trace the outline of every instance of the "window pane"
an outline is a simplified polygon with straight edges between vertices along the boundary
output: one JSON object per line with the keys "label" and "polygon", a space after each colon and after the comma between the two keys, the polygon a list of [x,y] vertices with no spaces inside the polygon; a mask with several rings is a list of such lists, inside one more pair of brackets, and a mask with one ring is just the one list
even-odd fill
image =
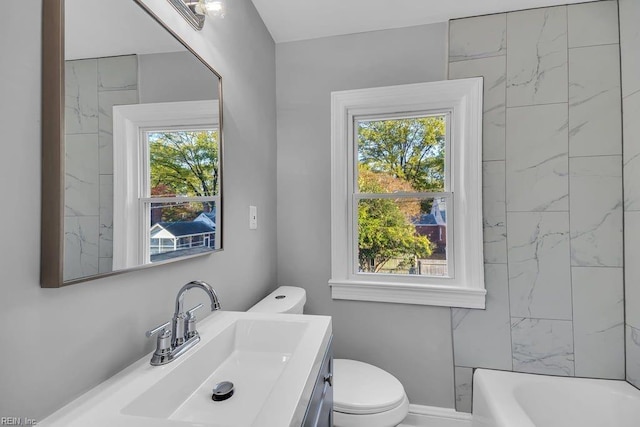
{"label": "window pane", "polygon": [[180,256],[195,254],[215,249],[216,223],[216,202],[201,202],[171,203],[155,202],[146,204],[150,211],[150,235],[149,250],[151,262],[156,262]]}
{"label": "window pane", "polygon": [[391,199],[387,198],[374,198],[358,200],[358,263],[360,273],[403,274],[434,276],[448,276],[447,247],[447,214],[445,198],[428,199],[410,198]]}
{"label": "window pane", "polygon": [[147,139],[149,146],[149,167],[150,181],[149,196],[154,197],[201,196],[213,196],[218,194],[218,173],[219,163],[218,132],[216,128],[206,130],[176,130],[147,132]]}
{"label": "window pane", "polygon": [[438,192],[445,191],[445,176],[446,114],[422,117],[378,120],[363,120],[357,122],[358,178],[358,188],[361,193],[420,192]]}

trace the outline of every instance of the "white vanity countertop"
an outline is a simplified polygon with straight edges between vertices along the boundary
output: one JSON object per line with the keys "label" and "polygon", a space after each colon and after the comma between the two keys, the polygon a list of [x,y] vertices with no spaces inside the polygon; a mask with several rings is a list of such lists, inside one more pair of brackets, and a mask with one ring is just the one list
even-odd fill
{"label": "white vanity countertop", "polygon": [[[332,332],[331,317],[323,316],[217,311],[197,324],[202,341],[171,363],[161,366],[150,366],[150,353],[37,424],[41,426],[72,427],[78,426],[107,427],[117,426],[156,427],[172,426],[179,427],[300,427]],[[229,399],[222,402],[211,401],[211,385],[224,380],[234,381],[237,392]]]}

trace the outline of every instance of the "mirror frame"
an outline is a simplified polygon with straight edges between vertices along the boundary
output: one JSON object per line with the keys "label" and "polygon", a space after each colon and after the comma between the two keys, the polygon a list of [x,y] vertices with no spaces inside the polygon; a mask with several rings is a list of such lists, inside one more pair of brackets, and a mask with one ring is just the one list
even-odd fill
{"label": "mirror frame", "polygon": [[[220,249],[204,252],[200,254],[190,255],[159,262],[146,264],[131,268],[88,276],[66,281],[63,280],[64,251],[65,129],[65,101],[64,0],[43,0],[42,5],[42,49],[41,154],[41,241],[40,282],[42,288],[56,288],[114,275],[208,255],[223,249],[224,223],[220,229]],[[223,196],[223,177],[224,157],[222,76],[215,70],[180,37],[163,23],[141,0],[132,0],[167,31],[208,68],[218,79],[219,137],[219,174],[220,212],[224,211]]]}

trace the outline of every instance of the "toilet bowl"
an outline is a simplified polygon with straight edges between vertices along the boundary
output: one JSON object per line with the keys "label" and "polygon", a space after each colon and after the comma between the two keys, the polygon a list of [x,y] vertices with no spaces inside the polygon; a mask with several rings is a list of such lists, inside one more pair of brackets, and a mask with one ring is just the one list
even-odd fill
{"label": "toilet bowl", "polygon": [[[333,371],[334,385],[333,389],[334,403],[334,427],[395,427],[404,420],[408,412],[409,404],[406,394],[402,385],[393,375],[375,366],[359,361],[344,359],[333,359]],[[254,312],[264,312],[298,314],[302,314],[306,300],[306,292],[303,288],[286,286],[281,286],[247,311]]]}

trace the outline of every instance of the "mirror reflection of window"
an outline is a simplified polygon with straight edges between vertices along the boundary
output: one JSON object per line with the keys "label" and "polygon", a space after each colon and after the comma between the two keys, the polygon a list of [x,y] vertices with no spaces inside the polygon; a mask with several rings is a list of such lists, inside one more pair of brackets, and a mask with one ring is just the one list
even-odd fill
{"label": "mirror reflection of window", "polygon": [[[199,253],[203,250],[216,248],[216,235],[219,162],[219,147],[218,130],[213,128],[201,129],[159,130],[146,130],[145,135],[148,158],[143,160],[148,166],[147,181],[142,189],[144,197],[142,210],[149,221],[149,240],[144,249],[151,262],[162,261],[177,256]],[[175,201],[164,201],[169,198],[189,198],[189,202]],[[165,199],[159,203],[157,199]]]}
{"label": "mirror reflection of window", "polygon": [[165,102],[114,107],[114,158],[122,160],[114,163],[114,223],[113,252],[114,268],[120,269],[209,252],[221,248],[221,154],[219,117],[215,107],[217,100]]}

